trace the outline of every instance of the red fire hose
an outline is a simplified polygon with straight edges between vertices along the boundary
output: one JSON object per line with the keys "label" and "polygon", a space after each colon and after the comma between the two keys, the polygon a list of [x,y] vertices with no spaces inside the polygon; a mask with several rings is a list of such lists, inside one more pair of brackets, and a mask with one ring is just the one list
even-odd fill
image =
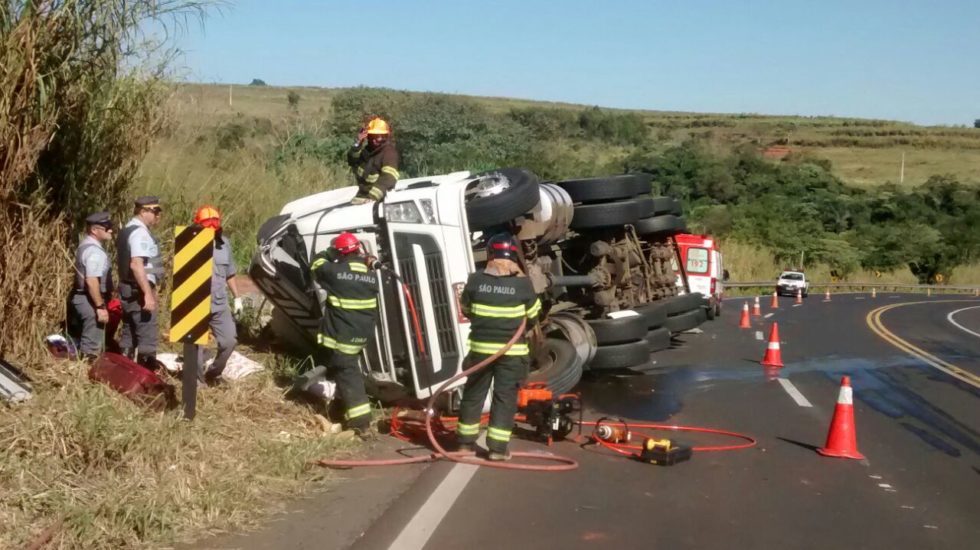
{"label": "red fire hose", "polygon": [[511,452],[512,456],[541,461],[558,462],[550,465],[495,462],[476,458],[474,452],[448,452],[440,445],[433,430],[434,405],[437,398],[454,382],[487,367],[509,350],[523,334],[526,324],[526,318],[501,350],[445,381],[430,397],[426,405],[425,427],[428,438],[435,452],[423,456],[406,458],[373,460],[330,460],[322,459],[316,462],[321,466],[335,468],[406,465],[445,459],[456,462],[504,469],[534,471],[567,471],[578,468],[578,463],[573,459],[557,455],[529,452]]}
{"label": "red fire hose", "polygon": [[594,428],[591,437],[592,441],[598,445],[623,455],[634,457],[642,450],[642,445],[635,445],[620,441],[615,441],[600,436],[598,432],[600,426],[610,427],[612,432],[633,434],[639,431],[639,436],[649,436],[639,430],[648,430],[682,432],[692,432],[710,434],[739,439],[741,443],[725,445],[694,446],[690,449],[695,452],[715,452],[739,450],[754,447],[757,443],[753,437],[743,434],[726,430],[692,426],[670,425],[647,423],[628,423],[623,420],[610,421],[606,419],[591,422],[585,421],[581,422],[581,426],[590,426]]}

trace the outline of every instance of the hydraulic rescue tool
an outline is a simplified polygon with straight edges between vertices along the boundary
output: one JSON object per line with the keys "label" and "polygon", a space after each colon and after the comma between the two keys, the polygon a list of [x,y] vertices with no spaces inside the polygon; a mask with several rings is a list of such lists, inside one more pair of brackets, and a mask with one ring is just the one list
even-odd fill
{"label": "hydraulic rescue tool", "polygon": [[[555,397],[552,391],[543,383],[532,383],[518,390],[518,408],[523,414],[523,421],[535,429],[536,437],[550,445],[555,440],[563,440],[570,434],[576,425],[580,425],[582,418],[582,410],[580,397],[576,394],[563,394]],[[578,419],[574,420],[571,416],[578,412]],[[518,414],[518,420],[522,419]]]}

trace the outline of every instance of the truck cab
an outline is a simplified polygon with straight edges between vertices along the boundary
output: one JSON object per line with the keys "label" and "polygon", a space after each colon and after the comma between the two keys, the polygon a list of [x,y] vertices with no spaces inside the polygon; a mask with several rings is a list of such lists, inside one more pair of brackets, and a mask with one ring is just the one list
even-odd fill
{"label": "truck cab", "polygon": [[[708,298],[709,317],[713,318],[720,315],[724,293],[724,284],[728,277],[723,265],[723,256],[717,245],[717,241],[708,235],[690,234],[682,234],[673,236],[679,251],[681,270],[686,276],[690,291],[700,293]],[[682,286],[683,282],[679,276],[677,285]]]}

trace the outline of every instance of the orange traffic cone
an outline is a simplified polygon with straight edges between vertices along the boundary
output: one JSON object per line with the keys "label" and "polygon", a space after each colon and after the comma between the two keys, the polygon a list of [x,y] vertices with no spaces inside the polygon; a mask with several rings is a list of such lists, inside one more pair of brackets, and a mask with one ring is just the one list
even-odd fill
{"label": "orange traffic cone", "polygon": [[740,321],[739,328],[751,328],[749,313],[748,303],[744,303],[743,306]]}
{"label": "orange traffic cone", "polygon": [[769,306],[773,309],[778,309],[778,292],[774,292],[772,296],[771,305]]}
{"label": "orange traffic cone", "polygon": [[802,291],[798,289],[796,295],[795,303],[798,304],[802,304]]}
{"label": "orange traffic cone", "polygon": [[876,298],[877,293],[876,292],[876,288],[872,288],[871,297],[872,298]]}
{"label": "orange traffic cone", "polygon": [[761,365],[768,367],[782,367],[784,366],[782,362],[778,328],[778,323],[774,322],[771,330],[769,339],[764,357],[761,362]]}
{"label": "orange traffic cone", "polygon": [[816,450],[818,453],[824,456],[855,459],[862,459],[866,458],[857,450],[852,391],[849,376],[843,376],[838,399],[832,420],[825,446]]}
{"label": "orange traffic cone", "polygon": [[831,295],[829,289],[825,291],[825,297],[824,301],[827,302],[831,301]]}
{"label": "orange traffic cone", "polygon": [[755,316],[761,316],[761,310],[760,301],[758,296],[754,297],[754,302],[752,310],[752,315]]}

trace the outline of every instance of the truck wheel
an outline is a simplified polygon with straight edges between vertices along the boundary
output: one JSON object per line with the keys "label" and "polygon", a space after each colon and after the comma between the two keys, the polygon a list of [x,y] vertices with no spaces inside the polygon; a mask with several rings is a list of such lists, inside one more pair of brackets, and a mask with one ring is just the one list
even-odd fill
{"label": "truck wheel", "polygon": [[633,197],[640,194],[649,193],[650,189],[650,177],[646,175],[627,174],[618,176],[559,181],[555,184],[564,189],[575,202],[591,202],[615,200]]}
{"label": "truck wheel", "polygon": [[651,330],[647,333],[646,339],[648,343],[650,352],[654,352],[670,348],[671,344],[670,332],[665,326],[657,329]]}
{"label": "truck wheel", "polygon": [[665,299],[666,307],[666,312],[668,316],[672,316],[684,313],[702,306],[704,301],[703,295],[699,293],[690,293]]}
{"label": "truck wheel", "polygon": [[638,235],[672,235],[686,230],[686,223],[683,217],[670,214],[666,214],[640,219],[635,224]]}
{"label": "truck wheel", "polygon": [[648,343],[645,339],[635,342],[603,346],[599,346],[596,354],[590,364],[591,370],[598,370],[619,369],[641,364],[648,362],[650,352]]}
{"label": "truck wheel", "polygon": [[706,319],[706,314],[703,308],[699,308],[677,315],[668,317],[665,327],[670,331],[672,335],[695,328],[702,324]]}
{"label": "truck wheel", "polygon": [[476,180],[468,186],[466,193],[466,211],[470,231],[478,231],[509,222],[515,218],[535,208],[540,200],[538,178],[531,172],[518,168],[504,168],[475,175]]}
{"label": "truck wheel", "polygon": [[661,327],[666,321],[668,313],[666,305],[666,300],[661,300],[635,307],[634,311],[642,313],[646,319],[648,329],[656,329]]}
{"label": "truck wheel", "polygon": [[670,211],[668,212],[678,216],[683,216],[683,210],[681,202],[673,198],[673,203]]}
{"label": "truck wheel", "polygon": [[531,371],[528,376],[528,382],[544,382],[553,393],[559,394],[571,391],[581,378],[583,371],[583,365],[572,344],[564,340],[556,338],[546,338],[545,343],[548,359],[544,364],[539,364],[537,369]]}
{"label": "truck wheel", "polygon": [[579,229],[621,226],[627,224],[635,224],[639,218],[638,214],[639,206],[634,200],[575,206],[570,228]]}
{"label": "truck wheel", "polygon": [[641,219],[655,215],[656,204],[654,197],[644,196],[642,197],[638,197],[634,199],[638,206],[638,218]]}
{"label": "truck wheel", "polygon": [[648,329],[646,317],[641,313],[637,312],[637,314],[625,317],[587,320],[594,332],[599,345],[626,343],[643,339]]}
{"label": "truck wheel", "polygon": [[654,211],[649,215],[643,217],[650,217],[656,215],[674,214],[675,209],[678,203],[675,199],[664,196],[654,197]]}

